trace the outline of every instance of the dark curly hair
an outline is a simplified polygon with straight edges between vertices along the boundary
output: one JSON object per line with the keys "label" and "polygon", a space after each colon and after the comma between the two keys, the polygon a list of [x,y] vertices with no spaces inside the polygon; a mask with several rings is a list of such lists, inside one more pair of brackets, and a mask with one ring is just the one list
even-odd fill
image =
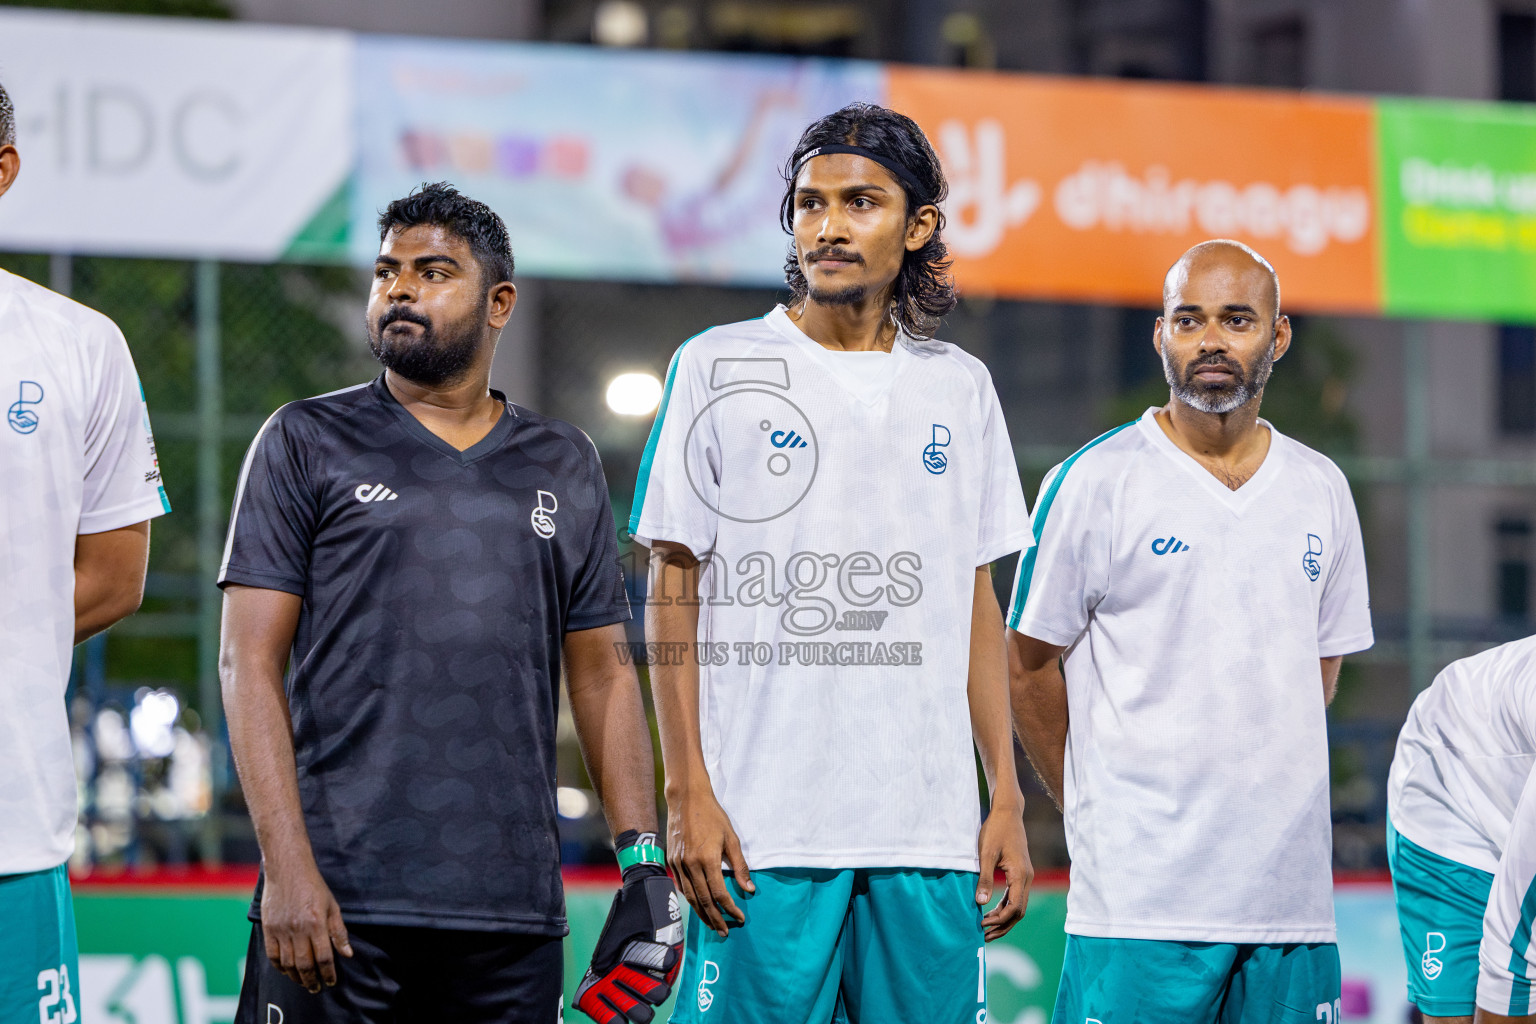
{"label": "dark curly hair", "polygon": [[447,182],[425,183],[406,196],[390,203],[380,215],[378,222],[381,244],[391,231],[425,224],[444,228],[467,243],[481,266],[484,283],[488,286],[513,279],[514,259],[508,231],[502,218],[485,204],[464,195]]}
{"label": "dark curly hair", "polygon": [[[805,129],[783,170],[786,188],[780,211],[783,228],[793,236],[795,170],[806,153],[824,145],[858,145],[907,168],[924,192],[916,196],[909,183],[897,179],[906,195],[908,216],[924,205],[939,205],[947,197],[947,184],[940,162],[923,131],[911,118],[879,105],[855,102],[821,118]],[[941,208],[938,225],[930,238],[919,250],[906,252],[896,281],[892,301],[892,316],[908,333],[918,338],[929,338],[943,316],[952,311],[957,303],[954,284],[949,272],[952,262],[941,236],[945,221]],[[791,241],[783,272],[796,303],[808,295],[808,284],[801,268],[795,243]]]}
{"label": "dark curly hair", "polygon": [[15,115],[13,103],[4,88],[0,85],[0,146],[14,145],[16,141],[15,132]]}

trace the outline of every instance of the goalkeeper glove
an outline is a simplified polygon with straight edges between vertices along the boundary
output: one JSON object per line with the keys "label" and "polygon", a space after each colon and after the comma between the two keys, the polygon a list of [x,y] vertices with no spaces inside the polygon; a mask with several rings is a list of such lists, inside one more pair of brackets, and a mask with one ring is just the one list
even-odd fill
{"label": "goalkeeper glove", "polygon": [[653,833],[639,833],[631,829],[617,837],[616,848],[624,882],[613,903],[595,949],[592,964],[576,991],[576,1006],[600,1024],[649,1024],[655,1014],[653,1008],[667,1000],[683,960],[683,927],[679,895],[663,866],[664,857]]}

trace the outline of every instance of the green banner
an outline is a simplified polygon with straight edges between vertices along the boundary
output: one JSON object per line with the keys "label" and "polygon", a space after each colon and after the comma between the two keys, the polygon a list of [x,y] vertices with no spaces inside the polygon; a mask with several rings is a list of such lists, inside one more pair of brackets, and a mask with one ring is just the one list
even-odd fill
{"label": "green banner", "polygon": [[1527,105],[1383,100],[1377,104],[1379,214],[1385,311],[1393,315],[1536,321],[1536,108]]}
{"label": "green banner", "polygon": [[[84,1024],[224,1024],[233,1020],[251,930],[245,917],[249,893],[145,889],[125,891],[77,891],[75,901],[81,956],[78,996]],[[1031,894],[1027,918],[1005,939],[987,946],[989,1024],[1044,1024],[1048,1021],[1064,951],[1065,890],[1045,888]],[[570,886],[566,893],[571,935],[564,945],[567,1021],[587,1020],[569,1007],[609,908],[613,890],[595,885]],[[666,1021],[671,1004],[656,1019]]]}

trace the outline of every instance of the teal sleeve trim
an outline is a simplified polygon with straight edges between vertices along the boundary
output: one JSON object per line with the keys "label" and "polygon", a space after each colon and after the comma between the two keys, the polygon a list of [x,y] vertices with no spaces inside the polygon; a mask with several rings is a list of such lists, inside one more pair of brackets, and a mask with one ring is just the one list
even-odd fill
{"label": "teal sleeve trim", "polygon": [[1530,1014],[1531,992],[1531,981],[1527,975],[1528,963],[1528,952],[1532,936],[1533,921],[1536,921],[1536,880],[1526,890],[1521,906],[1520,921],[1510,941],[1512,955],[1508,968],[1513,976],[1509,1016],[1524,1016]]}
{"label": "teal sleeve trim", "polygon": [[1021,620],[1032,580],[1039,545],[1047,518],[1064,479],[1075,463],[1088,451],[1134,425],[1137,421],[1133,420],[1117,427],[1097,437],[1064,461],[1037,504],[1032,524],[1033,542],[1024,554],[1018,581],[1010,608],[1008,627],[1016,630]]}
{"label": "teal sleeve trim", "polygon": [[700,335],[696,334],[685,341],[674,354],[669,367],[664,387],[664,391],[639,467],[635,492],[627,529],[632,535],[638,530],[655,453],[672,393],[683,350],[690,342]]}

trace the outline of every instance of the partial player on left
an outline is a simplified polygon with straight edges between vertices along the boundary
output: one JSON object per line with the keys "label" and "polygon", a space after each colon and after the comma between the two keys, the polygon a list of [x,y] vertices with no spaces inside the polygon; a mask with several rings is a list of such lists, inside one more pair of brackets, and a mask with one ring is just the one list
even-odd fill
{"label": "partial player on left", "polygon": [[[65,697],[73,646],[135,611],[143,595],[151,519],[168,511],[141,387],[125,339],[109,318],[48,290],[0,270],[0,403],[6,422],[0,429],[0,464],[6,483],[0,494],[0,823],[0,1020],[71,1024],[79,1018],[76,991],[78,956],[66,864],[74,849],[78,799]],[[8,190],[20,171],[13,105],[0,86],[0,196]]]}

